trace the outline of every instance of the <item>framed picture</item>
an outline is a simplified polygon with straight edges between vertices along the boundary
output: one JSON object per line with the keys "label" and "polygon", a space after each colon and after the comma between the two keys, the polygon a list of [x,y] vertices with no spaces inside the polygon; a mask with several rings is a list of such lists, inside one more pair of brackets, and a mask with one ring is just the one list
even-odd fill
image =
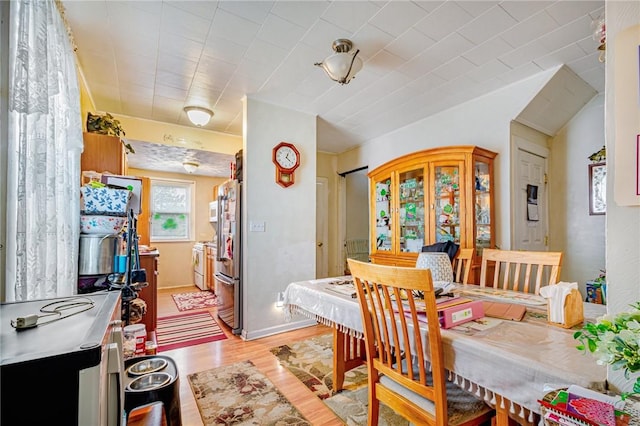
{"label": "framed picture", "polygon": [[604,215],[606,212],[606,163],[589,164],[589,215]]}

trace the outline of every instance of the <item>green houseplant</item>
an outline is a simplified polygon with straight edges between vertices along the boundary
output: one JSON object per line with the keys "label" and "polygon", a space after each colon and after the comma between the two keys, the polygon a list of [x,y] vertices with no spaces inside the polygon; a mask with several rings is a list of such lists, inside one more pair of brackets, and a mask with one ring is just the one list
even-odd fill
{"label": "green houseplant", "polygon": [[119,138],[125,147],[126,153],[136,153],[132,146],[121,137],[126,135],[122,127],[118,119],[116,119],[108,112],[103,115],[99,115],[88,112],[87,121],[87,131],[91,133],[95,133],[112,136],[115,136]]}
{"label": "green houseplant", "polygon": [[[601,317],[594,323],[588,323],[580,330],[574,333],[574,338],[580,341],[577,349],[590,352],[597,358],[596,362],[600,365],[611,365],[614,371],[623,369],[625,378],[629,379],[629,374],[640,371],[640,301],[630,305],[633,309],[627,312],[622,312],[615,315],[605,315]],[[629,396],[640,394],[640,376],[634,384],[632,392],[626,392],[621,395],[623,400]]]}

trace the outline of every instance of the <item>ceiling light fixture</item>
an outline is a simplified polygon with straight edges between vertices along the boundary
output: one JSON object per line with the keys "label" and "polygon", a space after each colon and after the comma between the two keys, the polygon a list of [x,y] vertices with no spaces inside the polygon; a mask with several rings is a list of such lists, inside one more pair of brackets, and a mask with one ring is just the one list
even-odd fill
{"label": "ceiling light fixture", "polygon": [[184,161],[182,164],[184,168],[188,173],[193,174],[198,168],[200,164],[198,162],[194,161]]}
{"label": "ceiling light fixture", "polygon": [[206,125],[214,114],[213,111],[203,107],[192,106],[188,106],[184,108],[184,109],[190,121],[195,125],[200,127]]}
{"label": "ceiling light fixture", "polygon": [[354,53],[349,53],[353,47],[353,43],[347,39],[338,39],[333,42],[332,47],[336,53],[328,57],[322,62],[315,63],[314,65],[323,68],[329,77],[333,80],[341,84],[348,84],[358,71],[362,69],[363,64],[362,60],[358,57],[359,50],[357,48]]}

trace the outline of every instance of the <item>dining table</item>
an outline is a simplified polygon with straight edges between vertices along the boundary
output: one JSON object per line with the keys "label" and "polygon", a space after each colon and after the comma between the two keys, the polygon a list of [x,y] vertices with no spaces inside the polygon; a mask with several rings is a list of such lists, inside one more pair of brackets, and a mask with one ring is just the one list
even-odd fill
{"label": "dining table", "polygon": [[[532,424],[541,412],[539,401],[551,390],[576,385],[599,391],[606,391],[606,366],[598,365],[591,354],[577,349],[578,342],[572,337],[579,325],[569,330],[547,321],[546,300],[538,295],[456,283],[453,295],[471,299],[523,305],[527,311],[522,321],[506,320],[485,317],[450,328],[441,330],[445,368],[448,372],[448,379],[483,399],[496,410],[496,425],[507,426],[510,418],[521,424]],[[366,358],[363,337],[363,328],[360,309],[351,276],[341,276],[289,283],[284,294],[285,318],[290,321],[298,314],[333,328],[333,393],[342,390],[345,372],[364,363]],[[606,306],[584,302],[584,321],[592,321],[606,313]]]}

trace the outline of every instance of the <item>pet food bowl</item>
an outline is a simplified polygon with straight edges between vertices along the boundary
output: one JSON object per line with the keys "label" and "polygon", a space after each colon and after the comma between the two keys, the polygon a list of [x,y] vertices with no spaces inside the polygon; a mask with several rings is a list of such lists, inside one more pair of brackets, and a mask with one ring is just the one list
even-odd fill
{"label": "pet food bowl", "polygon": [[163,372],[152,372],[154,373],[145,374],[138,377],[129,383],[126,390],[134,392],[145,392],[153,390],[161,387],[169,383],[173,378],[170,374]]}
{"label": "pet food bowl", "polygon": [[125,217],[110,216],[104,215],[80,215],[80,221],[81,233],[90,234],[116,234],[120,232],[126,223],[127,218]]}
{"label": "pet food bowl", "polygon": [[136,376],[156,372],[163,369],[167,366],[167,360],[162,358],[149,358],[138,362],[130,366],[127,370],[130,375]]}

